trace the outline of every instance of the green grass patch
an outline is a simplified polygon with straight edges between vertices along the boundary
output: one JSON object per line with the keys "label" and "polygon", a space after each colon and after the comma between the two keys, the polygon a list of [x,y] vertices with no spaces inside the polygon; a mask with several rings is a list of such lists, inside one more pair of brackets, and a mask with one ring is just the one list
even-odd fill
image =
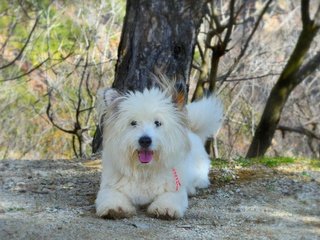
{"label": "green grass patch", "polygon": [[313,169],[320,170],[320,159],[311,159],[310,161],[310,165]]}
{"label": "green grass patch", "polygon": [[250,165],[260,164],[264,165],[268,167],[276,167],[285,164],[293,164],[296,160],[295,158],[287,157],[263,157],[261,158],[254,158],[252,159],[240,158],[237,160],[236,161],[240,166],[245,167],[252,166]]}
{"label": "green grass patch", "polygon": [[22,207],[10,207],[10,209],[9,207],[7,211],[10,212],[24,211],[26,209]]}
{"label": "green grass patch", "polygon": [[226,160],[225,159],[215,158],[217,159],[212,159],[211,162],[211,166],[216,169],[218,168],[218,169],[222,168],[229,167],[230,163]]}
{"label": "green grass patch", "polygon": [[[242,167],[249,167],[253,165],[260,164],[264,165],[268,167],[275,167],[286,164],[292,164],[296,162],[297,160],[296,158],[288,157],[267,157],[255,158],[249,159],[241,157],[231,162],[224,159],[214,159],[211,161],[211,165],[213,168],[217,168],[219,169],[229,167],[236,165],[240,165]],[[320,168],[320,161],[314,163],[315,166],[319,166],[317,167]]]}
{"label": "green grass patch", "polygon": [[269,167],[276,167],[280,165],[287,164],[291,164],[295,162],[295,160],[294,158],[286,157],[277,157],[271,158],[265,157],[260,159],[260,163]]}
{"label": "green grass patch", "polygon": [[240,157],[241,158],[239,158],[235,160],[237,164],[238,164],[243,167],[246,167],[256,164],[256,160],[254,159],[248,159]]}

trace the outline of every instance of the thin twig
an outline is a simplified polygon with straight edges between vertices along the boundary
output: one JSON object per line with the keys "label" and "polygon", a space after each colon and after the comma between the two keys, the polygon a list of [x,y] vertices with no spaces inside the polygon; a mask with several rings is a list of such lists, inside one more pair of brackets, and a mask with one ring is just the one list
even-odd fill
{"label": "thin twig", "polygon": [[13,32],[15,29],[17,25],[17,24],[16,20],[15,22],[13,22],[9,25],[8,30],[8,35],[6,39],[2,45],[0,51],[1,52],[3,53],[13,33]]}
{"label": "thin twig", "polygon": [[225,78],[221,81],[225,81],[228,77],[234,70],[244,55],[255,33],[261,21],[269,6],[272,2],[274,0],[268,0],[258,17],[257,21],[256,21],[254,26],[249,36],[241,49],[240,53],[239,54],[235,60],[233,64],[229,69],[226,74],[224,74]]}
{"label": "thin twig", "polygon": [[31,73],[39,68],[50,59],[48,58],[45,59],[45,60],[38,64],[33,68],[26,72],[20,75],[14,77],[2,79],[0,79],[0,83],[2,80],[3,82],[8,81],[16,80],[30,74]]}
{"label": "thin twig", "polygon": [[32,35],[35,30],[40,18],[40,15],[38,15],[32,28],[26,40],[26,41],[20,51],[14,59],[8,63],[1,66],[0,65],[0,70],[8,67],[16,62],[22,55],[27,46],[30,41]]}
{"label": "thin twig", "polygon": [[319,66],[320,60],[320,51],[318,51],[307,63],[302,66],[296,74],[296,79],[298,83],[301,83],[306,77],[311,75],[314,71],[320,68],[320,64]]}
{"label": "thin twig", "polygon": [[277,130],[284,131],[292,132],[300,134],[305,135],[310,138],[314,138],[315,139],[320,140],[320,136],[317,135],[313,132],[308,129],[307,129],[303,127],[292,127],[280,125],[277,128]]}
{"label": "thin twig", "polygon": [[257,76],[248,77],[242,78],[232,78],[232,76],[230,76],[228,77],[233,79],[231,79],[225,80],[223,76],[218,78],[218,81],[231,82],[236,82],[252,80],[259,79],[271,76],[278,76],[281,74],[277,73],[268,73],[266,74],[265,74]]}
{"label": "thin twig", "polygon": [[48,118],[53,126],[66,133],[71,134],[76,134],[75,130],[70,130],[63,128],[57,124],[56,123],[54,119],[53,114],[51,111],[51,95],[52,89],[50,90],[48,90],[48,102],[46,110],[46,115],[47,113]]}

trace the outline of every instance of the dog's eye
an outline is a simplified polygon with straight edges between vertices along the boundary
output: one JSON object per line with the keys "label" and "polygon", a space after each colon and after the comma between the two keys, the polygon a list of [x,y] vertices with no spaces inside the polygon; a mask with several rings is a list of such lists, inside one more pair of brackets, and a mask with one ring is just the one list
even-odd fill
{"label": "dog's eye", "polygon": [[130,125],[132,126],[136,126],[137,124],[137,122],[135,121],[131,121]]}
{"label": "dog's eye", "polygon": [[155,127],[160,127],[162,125],[160,121],[157,120],[153,123],[157,126]]}

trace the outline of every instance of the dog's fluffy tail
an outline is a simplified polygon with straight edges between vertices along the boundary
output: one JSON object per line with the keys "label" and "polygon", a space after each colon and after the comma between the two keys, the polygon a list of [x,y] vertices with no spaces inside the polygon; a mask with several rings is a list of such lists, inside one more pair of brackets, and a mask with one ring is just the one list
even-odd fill
{"label": "dog's fluffy tail", "polygon": [[189,124],[192,131],[200,137],[203,143],[205,142],[208,137],[215,135],[221,126],[222,122],[223,114],[223,106],[221,100],[212,94],[210,97],[205,97],[198,101],[192,102],[185,107],[187,108]]}

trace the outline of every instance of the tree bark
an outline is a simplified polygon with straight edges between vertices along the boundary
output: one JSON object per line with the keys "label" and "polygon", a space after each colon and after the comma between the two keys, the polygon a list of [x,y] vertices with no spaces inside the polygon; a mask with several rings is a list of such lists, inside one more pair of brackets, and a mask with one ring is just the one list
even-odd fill
{"label": "tree bark", "polygon": [[[115,70],[115,78],[113,83],[113,87],[123,92],[130,90],[142,90],[156,84],[154,76],[160,73],[172,80],[185,84],[189,77],[193,56],[194,48],[200,25],[207,10],[207,1],[181,0],[177,1],[173,0],[127,0],[126,13],[120,43],[118,50],[118,58]],[[101,129],[98,126],[93,142],[93,153],[100,151],[102,139]]]}
{"label": "tree bark", "polygon": [[[271,91],[259,124],[257,128],[253,139],[246,156],[248,158],[259,157],[264,155],[270,145],[280,119],[281,113],[290,94],[299,83],[305,78],[307,73],[302,66],[304,59],[319,28],[319,22],[318,22],[320,15],[320,4],[315,16],[315,20],[311,20],[309,16],[309,1],[303,0],[301,2],[301,9],[303,28],[294,50],[277,82]],[[315,69],[315,65],[313,69]]]}
{"label": "tree bark", "polygon": [[137,0],[128,0],[125,19],[118,53],[118,59],[115,71],[115,80],[112,86],[120,90],[141,90],[154,84],[153,74],[159,71],[169,78],[184,82],[188,79],[193,56],[194,47],[199,27],[206,10],[206,6],[205,1],[201,1],[185,0],[181,1],[167,0],[151,0],[147,1]]}

